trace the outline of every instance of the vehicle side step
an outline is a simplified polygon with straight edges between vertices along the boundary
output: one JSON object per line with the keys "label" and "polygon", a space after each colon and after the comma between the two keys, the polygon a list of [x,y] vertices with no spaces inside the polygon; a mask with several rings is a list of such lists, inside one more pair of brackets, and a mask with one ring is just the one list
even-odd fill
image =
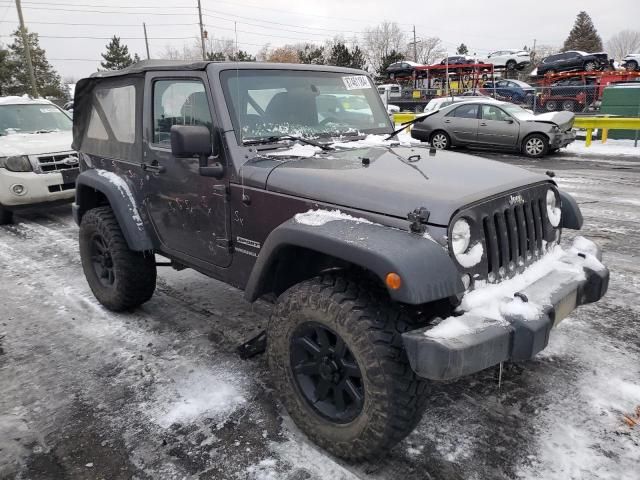
{"label": "vehicle side step", "polygon": [[264,330],[259,333],[259,334],[237,347],[237,352],[239,356],[243,359],[248,359],[258,355],[266,351],[267,342],[267,338],[266,331]]}

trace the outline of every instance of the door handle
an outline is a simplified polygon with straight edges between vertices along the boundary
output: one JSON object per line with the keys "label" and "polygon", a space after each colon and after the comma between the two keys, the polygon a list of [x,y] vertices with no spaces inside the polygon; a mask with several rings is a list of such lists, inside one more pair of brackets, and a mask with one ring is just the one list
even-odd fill
{"label": "door handle", "polygon": [[451,123],[451,120],[445,120],[444,123]]}
{"label": "door handle", "polygon": [[148,171],[154,173],[165,173],[167,168],[158,164],[157,160],[155,160],[150,163],[152,164],[143,163],[142,162],[141,167],[143,171]]}
{"label": "door handle", "polygon": [[487,124],[485,123],[480,123],[480,126],[487,126]]}

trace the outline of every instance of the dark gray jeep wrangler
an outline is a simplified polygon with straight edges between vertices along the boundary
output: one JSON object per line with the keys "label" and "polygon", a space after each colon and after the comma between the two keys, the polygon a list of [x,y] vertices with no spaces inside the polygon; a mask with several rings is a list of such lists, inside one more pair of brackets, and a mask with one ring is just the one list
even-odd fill
{"label": "dark gray jeep wrangler", "polygon": [[505,362],[527,360],[546,347],[551,329],[577,306],[601,299],[607,288],[609,275],[597,246],[582,237],[565,251],[558,246],[562,228],[579,229],[583,221],[577,203],[549,178],[523,169],[454,152],[432,150],[399,141],[374,85],[365,72],[326,66],[231,63],[184,63],[145,61],[121,71],[97,73],[77,83],[74,107],[74,149],[79,152],[81,170],[73,212],[80,229],[79,244],[85,276],[97,299],[110,311],[128,310],[152,299],[156,283],[156,253],[169,259],[175,268],[191,268],[244,290],[247,302],[265,298],[276,302],[267,330],[267,353],[275,390],[298,426],[318,444],[342,458],[359,459],[385,453],[418,423],[428,397],[429,380],[449,380]]}

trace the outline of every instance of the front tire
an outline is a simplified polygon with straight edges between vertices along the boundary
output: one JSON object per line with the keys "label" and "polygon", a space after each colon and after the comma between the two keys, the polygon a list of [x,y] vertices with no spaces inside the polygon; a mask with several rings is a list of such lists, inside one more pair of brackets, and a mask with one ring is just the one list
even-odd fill
{"label": "front tire", "polygon": [[584,71],[590,72],[595,70],[596,69],[596,65],[595,62],[590,61],[585,63],[583,69],[584,67]]}
{"label": "front tire", "polygon": [[542,157],[548,153],[549,147],[549,140],[545,135],[541,134],[532,134],[524,139],[522,146],[522,152],[527,156],[531,158],[538,158]]}
{"label": "front tire", "polygon": [[628,71],[634,71],[638,70],[638,62],[632,60],[626,62],[625,69]]}
{"label": "front tire", "polygon": [[435,131],[431,136],[430,141],[430,145],[437,149],[441,149],[445,150],[451,148],[451,141],[450,137],[446,132],[442,131]]}
{"label": "front tire", "polygon": [[577,103],[575,101],[571,100],[564,100],[562,104],[562,110],[565,111],[570,111],[572,112],[576,110]]}
{"label": "front tire", "polygon": [[323,278],[308,280],[292,287],[281,295],[269,322],[268,333],[268,359],[274,385],[286,409],[299,428],[318,445],[339,457],[352,460],[360,460],[384,454],[410,432],[421,419],[427,399],[427,382],[417,377],[410,367],[402,343],[401,334],[409,329],[410,319],[389,301],[385,291],[340,275],[328,275]]}
{"label": "front tire", "polygon": [[92,209],[85,213],[80,224],[79,238],[80,252],[83,269],[88,283],[97,300],[106,308],[113,311],[122,311],[136,307],[148,301],[153,295],[156,284],[156,268],[154,255],[130,250],[111,208],[107,206]]}
{"label": "front tire", "polygon": [[517,64],[514,60],[510,60],[506,62],[506,69],[510,71],[512,71],[516,69]]}
{"label": "front tire", "polygon": [[13,212],[0,205],[0,225],[4,225],[12,223],[13,219]]}

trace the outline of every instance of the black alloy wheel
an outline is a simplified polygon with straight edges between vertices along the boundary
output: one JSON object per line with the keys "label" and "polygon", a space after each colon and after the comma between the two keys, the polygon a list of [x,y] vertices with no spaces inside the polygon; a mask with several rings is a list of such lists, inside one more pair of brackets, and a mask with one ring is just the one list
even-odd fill
{"label": "black alloy wheel", "polygon": [[93,237],[91,243],[91,261],[97,277],[101,284],[105,287],[113,287],[115,280],[114,263],[108,247],[104,239],[100,234],[96,233]]}
{"label": "black alloy wheel", "polygon": [[290,360],[294,377],[302,395],[316,412],[330,421],[337,423],[348,423],[357,417],[362,411],[365,396],[360,367],[352,353],[338,334],[326,326],[311,321],[298,326],[291,338]]}

